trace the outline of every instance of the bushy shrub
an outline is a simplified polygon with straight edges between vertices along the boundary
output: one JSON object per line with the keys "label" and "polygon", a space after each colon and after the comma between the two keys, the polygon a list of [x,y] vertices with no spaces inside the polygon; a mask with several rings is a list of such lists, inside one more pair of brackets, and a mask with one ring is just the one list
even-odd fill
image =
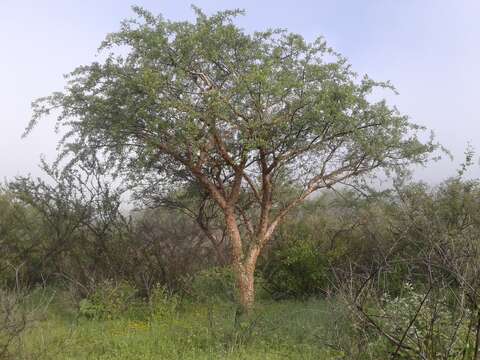
{"label": "bushy shrub", "polygon": [[[349,305],[342,297],[333,297],[325,300],[326,309],[322,324],[321,335],[318,340],[322,346],[331,350],[334,354],[338,354],[338,359],[371,360],[376,360],[385,358],[375,353],[376,349],[369,348],[369,343],[378,339],[377,335],[364,327],[362,323],[358,321],[356,314],[350,310]],[[337,360],[337,357],[332,358]]]}
{"label": "bushy shrub", "polygon": [[321,211],[324,205],[320,202],[309,204],[303,210],[302,216],[284,224],[279,231],[276,241],[260,265],[261,273],[265,281],[265,287],[274,299],[296,298],[303,299],[315,296],[323,296],[329,292],[332,282],[332,269],[345,253],[347,249],[346,242],[338,234],[334,236],[336,223]]}
{"label": "bushy shrub", "polygon": [[148,303],[150,310],[152,319],[161,319],[170,318],[174,316],[177,312],[180,304],[180,299],[179,295],[174,293],[170,291],[164,286],[158,284],[152,288]]}
{"label": "bushy shrub", "polygon": [[329,254],[324,254],[319,250],[317,245],[311,241],[299,239],[294,241],[289,242],[272,253],[268,268],[266,271],[268,280],[266,283],[267,291],[271,292],[274,298],[284,298],[289,297],[302,298],[325,293],[328,287],[328,274]]}
{"label": "bushy shrub", "polygon": [[[397,296],[392,296],[388,293],[378,296],[375,291],[366,290],[361,300],[355,303],[347,299],[343,306],[345,317],[349,319],[349,323],[339,321],[341,331],[332,341],[351,358],[372,360],[388,358],[395,359],[443,359],[460,360],[477,358],[473,355],[476,336],[476,330],[473,325],[477,321],[476,316],[464,303],[458,303],[459,298],[452,298],[452,289],[439,287],[423,288],[417,288],[411,283],[407,282],[403,284],[401,293]],[[331,328],[336,328],[339,324],[336,322]],[[349,339],[350,345],[346,342],[340,339]],[[339,303],[347,298],[341,297]]]}
{"label": "bushy shrub", "polygon": [[113,319],[119,316],[135,303],[137,290],[126,282],[115,283],[111,281],[105,281],[97,287],[90,295],[79,302],[79,311],[80,315],[93,319]]}
{"label": "bushy shrub", "polygon": [[410,358],[414,356],[427,359],[465,359],[472,358],[472,354],[474,340],[469,325],[472,318],[471,312],[468,308],[457,306],[452,306],[445,291],[436,288],[434,292],[416,290],[411,283],[404,283],[402,296],[392,297],[386,293],[382,298],[378,316],[380,325],[384,333],[402,342],[402,346],[396,345],[381,336],[371,346],[378,352],[387,354],[396,351],[397,346],[399,358]]}

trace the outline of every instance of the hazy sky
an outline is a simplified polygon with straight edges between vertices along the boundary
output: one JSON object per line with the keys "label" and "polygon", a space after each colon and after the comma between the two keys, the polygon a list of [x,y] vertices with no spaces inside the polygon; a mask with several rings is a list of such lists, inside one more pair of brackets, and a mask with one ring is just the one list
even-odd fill
{"label": "hazy sky", "polygon": [[[220,9],[243,8],[248,13],[237,22],[247,30],[261,30],[271,27],[282,27],[301,34],[310,40],[322,34],[329,44],[348,58],[358,73],[366,73],[376,80],[390,80],[401,94],[389,100],[405,113],[415,122],[424,125],[435,132],[437,140],[450,150],[454,156],[454,161],[442,161],[417,172],[417,177],[434,183],[455,174],[468,141],[480,151],[480,65],[480,0],[300,0],[290,1],[268,0],[230,0],[224,1],[198,0],[193,3],[209,13]],[[37,164],[42,153],[50,160],[54,159],[56,142],[52,120],[45,120],[27,139],[21,139],[21,134],[31,115],[30,104],[33,99],[63,88],[64,82],[62,75],[71,71],[75,67],[95,60],[96,50],[106,33],[118,30],[121,19],[132,16],[131,5],[136,4],[175,20],[192,19],[191,0],[139,0],[135,2],[122,0],[0,0],[0,180],[22,174],[40,174]],[[480,177],[478,161],[470,172],[470,176]]]}

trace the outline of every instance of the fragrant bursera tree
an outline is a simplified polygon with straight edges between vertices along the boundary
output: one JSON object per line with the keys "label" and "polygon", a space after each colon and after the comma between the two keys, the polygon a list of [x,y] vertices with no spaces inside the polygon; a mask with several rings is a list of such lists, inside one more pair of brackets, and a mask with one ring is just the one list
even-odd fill
{"label": "fragrant bursera tree", "polygon": [[254,273],[258,257],[287,213],[316,191],[356,179],[377,169],[401,168],[412,163],[424,163],[435,146],[431,141],[423,142],[416,136],[420,129],[384,101],[374,102],[368,99],[375,89],[391,88],[388,83],[378,83],[366,77],[359,79],[344,59],[327,47],[322,38],[308,44],[300,35],[281,30],[248,33],[232,22],[241,11],[221,11],[209,17],[195,7],[196,22],[172,22],[135,6],[136,19],[122,22],[121,30],[107,36],[100,48],[105,60],[79,67],[71,73],[65,90],[35,101],[33,105],[34,114],[29,129],[43,116],[55,109],[59,125],[67,126],[66,135],[61,142],[62,152],[80,160],[100,151],[109,166],[126,175],[137,185],[156,183],[156,188],[168,192],[186,184],[195,184],[220,210],[229,237],[232,263],[239,291],[239,302],[246,311],[254,304]]}

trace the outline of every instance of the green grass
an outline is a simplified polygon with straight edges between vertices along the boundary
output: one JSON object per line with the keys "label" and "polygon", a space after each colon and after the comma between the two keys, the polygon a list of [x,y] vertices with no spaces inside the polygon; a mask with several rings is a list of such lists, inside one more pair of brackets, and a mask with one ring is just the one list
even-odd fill
{"label": "green grass", "polygon": [[232,359],[340,359],[339,353],[329,349],[323,340],[331,325],[330,309],[325,302],[319,300],[306,302],[265,302],[258,304],[255,312],[251,317],[235,323],[235,306],[226,302],[213,305],[184,302],[174,311],[152,312],[146,308],[133,308],[111,320],[93,320],[77,316],[74,308],[66,300],[54,299],[46,315],[22,339],[20,358],[57,359]]}

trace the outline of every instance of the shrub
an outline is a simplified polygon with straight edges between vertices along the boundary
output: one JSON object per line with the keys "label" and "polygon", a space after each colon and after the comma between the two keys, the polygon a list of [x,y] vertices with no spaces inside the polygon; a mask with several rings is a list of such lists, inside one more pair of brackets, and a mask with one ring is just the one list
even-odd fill
{"label": "shrub", "polygon": [[269,266],[266,270],[268,282],[266,283],[267,291],[271,292],[274,298],[285,298],[289,297],[300,298],[304,298],[325,293],[328,286],[328,254],[324,256],[320,253],[317,246],[311,241],[296,240],[288,243],[275,251],[271,256]]}
{"label": "shrub", "polygon": [[180,299],[178,295],[170,291],[164,286],[157,284],[152,290],[149,299],[149,305],[152,319],[162,319],[169,318],[173,317],[176,313],[180,304]]}
{"label": "shrub", "polygon": [[[0,287],[0,359],[16,359],[21,358],[25,343],[24,336],[39,320],[44,319],[45,314],[50,304],[52,297],[48,296],[43,288],[30,289],[28,292],[17,288],[13,290],[7,290]],[[40,353],[36,354],[40,359]]]}
{"label": "shrub", "polygon": [[[434,293],[423,292],[415,290],[413,285],[405,282],[403,295],[393,298],[386,294],[381,300],[383,305],[380,309],[379,317],[384,320],[380,322],[384,332],[398,339],[403,339],[403,346],[399,350],[399,355],[408,356],[414,355],[427,359],[437,359],[441,358],[455,359],[472,358],[473,340],[469,333],[469,323],[472,318],[471,312],[468,308],[453,307],[445,293],[437,289]],[[377,342],[372,346],[392,352],[392,343],[386,343],[384,338]]]}
{"label": "shrub", "polygon": [[132,306],[135,301],[137,290],[126,282],[114,283],[110,281],[105,281],[97,287],[90,295],[79,302],[79,311],[80,315],[93,319],[111,319],[116,318],[131,306]]}
{"label": "shrub", "polygon": [[377,298],[374,292],[366,291],[367,295],[360,301],[355,304],[349,300],[346,308],[350,309],[351,326],[342,327],[349,330],[349,336],[354,347],[360,349],[358,359],[377,359],[381,358],[404,359],[443,359],[460,360],[474,358],[475,329],[471,326],[477,321],[475,314],[463,303],[455,303],[451,297],[453,289],[436,287],[429,290],[416,289],[413,284],[406,282],[403,286],[401,295],[394,297],[387,293]]}
{"label": "shrub", "polygon": [[25,311],[22,310],[21,305],[22,298],[14,293],[3,290],[0,290],[0,359],[6,359],[12,356],[11,350],[12,346],[19,338],[26,328],[27,324],[27,317]]}

